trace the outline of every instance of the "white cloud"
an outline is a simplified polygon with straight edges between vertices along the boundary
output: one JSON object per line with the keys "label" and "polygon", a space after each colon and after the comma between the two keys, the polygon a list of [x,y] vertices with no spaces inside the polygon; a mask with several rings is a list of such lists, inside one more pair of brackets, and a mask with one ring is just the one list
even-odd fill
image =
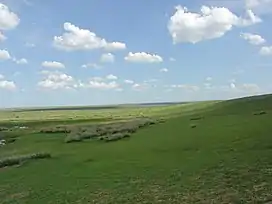
{"label": "white cloud", "polygon": [[16,88],[16,84],[12,81],[2,80],[4,81],[0,81],[0,89],[15,90]]}
{"label": "white cloud", "polygon": [[16,14],[9,10],[9,8],[5,5],[1,3],[0,4],[0,30],[7,30],[15,28],[19,24],[20,20],[18,16]]}
{"label": "white cloud", "polygon": [[104,49],[108,51],[114,51],[127,49],[125,43],[119,42],[107,42],[105,39],[98,36],[93,32],[87,29],[83,29],[76,26],[68,22],[65,22],[63,26],[64,31],[65,31],[62,35],[58,36],[54,36],[53,43],[54,47],[55,47],[62,50],[68,51],[85,50],[100,49]]}
{"label": "white cloud", "polygon": [[2,33],[1,32],[0,30],[0,42],[2,42],[8,38]]}
{"label": "white cloud", "polygon": [[117,82],[113,81],[109,82],[105,82],[101,81],[102,82],[96,81],[92,81],[91,79],[87,85],[86,83],[86,87],[91,88],[97,89],[108,90],[113,89],[117,89],[119,88],[119,84]]}
{"label": "white cloud", "polygon": [[231,89],[235,89],[236,87],[236,86],[233,81],[231,84],[230,82],[230,87]]}
{"label": "white cloud", "polygon": [[15,58],[12,60],[17,64],[27,64],[28,63],[27,59],[23,58],[19,59],[19,60]]}
{"label": "white cloud", "polygon": [[104,46],[105,50],[110,51],[115,51],[122,50],[126,49],[126,45],[125,43],[117,42],[111,42],[113,43],[108,43]]}
{"label": "white cloud", "polygon": [[0,60],[7,60],[11,58],[11,57],[8,51],[6,50],[0,50]]}
{"label": "white cloud", "polygon": [[169,87],[174,88],[178,88],[188,91],[194,91],[194,92],[199,90],[200,88],[198,86],[185,84],[180,84],[176,85],[172,85]]}
{"label": "white cloud", "polygon": [[247,10],[246,13],[245,17],[247,18],[238,18],[237,23],[236,21],[235,25],[241,27],[245,27],[249,26],[259,23],[263,22],[262,21],[262,19],[254,14],[252,10]]}
{"label": "white cloud", "polygon": [[113,80],[117,80],[119,78],[117,76],[110,74],[111,75],[107,75],[106,78],[106,79]]}
{"label": "white cloud", "polygon": [[253,8],[259,6],[262,0],[245,0],[246,7],[249,8]]}
{"label": "white cloud", "polygon": [[64,23],[63,27],[66,32],[64,33],[60,36],[54,36],[54,39],[53,44],[56,48],[68,51],[77,50],[88,50],[101,48],[105,46],[107,44],[105,39],[103,39],[99,37],[94,33],[86,29],[82,29],[68,22],[67,22],[65,23]]}
{"label": "white cloud", "polygon": [[242,18],[237,16],[228,9],[223,7],[214,7],[202,6],[200,13],[189,12],[187,8],[181,6],[177,6],[176,11],[170,19],[168,25],[168,29],[172,37],[174,43],[180,43],[184,42],[195,43],[202,41],[221,37],[227,32],[231,30],[233,26],[247,26],[255,24],[261,22],[260,18],[254,15],[254,14],[251,10],[247,10],[246,18]]}
{"label": "white cloud", "polygon": [[105,53],[101,55],[100,61],[104,63],[113,63],[115,60],[115,56],[111,53]]}
{"label": "white cloud", "polygon": [[256,45],[260,45],[266,42],[265,39],[264,39],[259,35],[248,33],[241,33],[241,35],[240,36],[251,44]]}
{"label": "white cloud", "polygon": [[130,80],[124,80],[124,83],[129,84],[134,84],[134,81]]}
{"label": "white cloud", "polygon": [[170,71],[166,68],[162,68],[161,70],[160,68],[160,72],[166,72]]}
{"label": "white cloud", "polygon": [[265,46],[261,48],[259,53],[262,55],[269,55],[270,56],[271,55],[272,57],[272,46]]}
{"label": "white cloud", "polygon": [[0,75],[0,89],[13,90],[17,89],[16,88],[16,85],[13,81],[5,80],[5,78],[1,73]]}
{"label": "white cloud", "polygon": [[135,53],[129,52],[127,56],[125,58],[126,61],[132,62],[149,63],[159,63],[163,61],[163,58],[160,56],[155,54],[151,54],[143,52],[137,52]]}
{"label": "white cloud", "polygon": [[38,86],[45,89],[54,89],[52,90],[61,89],[69,89],[73,88],[76,84],[76,83],[73,77],[64,73],[60,72],[51,72],[47,71],[42,73],[46,75],[45,77],[42,81],[38,82]]}
{"label": "white cloud", "polygon": [[147,84],[140,84],[136,83],[132,85],[132,89],[136,91],[142,91],[146,89],[147,88]]}
{"label": "white cloud", "polygon": [[84,64],[80,67],[85,68],[92,68],[97,69],[101,68],[101,66],[97,64],[93,63],[87,63],[89,64]]}
{"label": "white cloud", "polygon": [[264,13],[272,11],[272,0],[245,0],[245,4],[246,8],[251,9],[260,13]]}
{"label": "white cloud", "polygon": [[54,61],[44,61],[43,63],[42,61],[42,66],[48,68],[62,69],[65,68],[65,65],[62,63]]}

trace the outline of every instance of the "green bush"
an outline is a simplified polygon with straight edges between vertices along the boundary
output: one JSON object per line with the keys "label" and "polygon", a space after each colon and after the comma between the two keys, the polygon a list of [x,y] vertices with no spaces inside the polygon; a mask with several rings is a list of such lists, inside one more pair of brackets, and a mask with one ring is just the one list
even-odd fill
{"label": "green bush", "polygon": [[194,117],[189,120],[200,120],[204,118],[201,116],[197,117]]}
{"label": "green bush", "polygon": [[6,127],[0,127],[0,132],[3,131],[7,131],[9,129]]}
{"label": "green bush", "polygon": [[49,128],[44,128],[39,131],[42,133],[50,134],[65,133],[70,133],[71,131],[72,130],[65,128],[67,127],[47,127]]}
{"label": "green bush", "polygon": [[6,167],[9,166],[17,165],[21,164],[21,163],[29,160],[40,159],[51,158],[51,154],[47,153],[32,153],[34,154],[24,155],[16,156],[5,158],[0,160],[0,168]]}
{"label": "green bush", "polygon": [[195,124],[191,124],[191,128],[196,128],[198,126]]}
{"label": "green bush", "polygon": [[65,139],[65,143],[69,143],[80,142],[83,140],[80,136],[79,134],[73,134],[71,133],[67,135]]}
{"label": "green bush", "polygon": [[140,128],[146,127],[158,123],[158,120],[154,120],[149,118],[144,118],[146,119],[141,119],[125,122],[118,122],[107,124],[91,125],[86,127],[86,126],[75,129],[68,134],[65,139],[65,143],[79,142],[84,140],[89,139],[95,138],[99,140],[110,141],[116,141],[120,139],[130,137],[130,134],[134,133]]}
{"label": "green bush", "polygon": [[254,115],[263,115],[267,113],[264,111],[258,111],[260,112],[255,112]]}
{"label": "green bush", "polygon": [[107,142],[111,142],[121,140],[121,139],[130,137],[130,134],[128,133],[117,133],[115,134],[114,134],[104,138],[104,141]]}
{"label": "green bush", "polygon": [[16,138],[8,138],[7,140],[6,138],[6,143],[9,144],[14,143],[16,140]]}

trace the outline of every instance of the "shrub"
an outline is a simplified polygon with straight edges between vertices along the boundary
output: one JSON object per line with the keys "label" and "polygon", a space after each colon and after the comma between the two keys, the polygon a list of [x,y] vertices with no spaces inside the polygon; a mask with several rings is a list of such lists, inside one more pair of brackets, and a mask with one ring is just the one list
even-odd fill
{"label": "shrub", "polygon": [[68,143],[79,142],[83,140],[80,136],[81,135],[75,134],[71,134],[71,133],[67,135],[65,139],[65,143]]}
{"label": "shrub", "polygon": [[42,133],[50,134],[63,133],[69,133],[72,131],[70,130],[65,127],[51,127],[49,128],[44,128],[39,131]]}
{"label": "shrub", "polygon": [[6,143],[9,144],[14,143],[16,140],[16,138],[8,138],[7,140],[6,138]]}
{"label": "shrub", "polygon": [[198,126],[195,124],[191,124],[191,128],[196,128]]}
{"label": "shrub", "polygon": [[267,113],[264,111],[260,111],[253,114],[256,115],[263,115]]}
{"label": "shrub", "polygon": [[30,159],[38,159],[51,158],[51,154],[42,152],[38,153],[35,153],[30,155]]}
{"label": "shrub", "polygon": [[5,158],[0,160],[0,168],[6,167],[9,166],[17,165],[21,164],[21,163],[29,160],[40,159],[51,158],[51,154],[47,153],[32,153],[34,154],[24,155],[16,156]]}
{"label": "shrub", "polygon": [[108,142],[116,141],[121,140],[121,139],[130,137],[130,134],[128,133],[117,133],[115,134],[114,134],[104,138],[105,141]]}
{"label": "shrub", "polygon": [[3,131],[7,131],[9,129],[6,127],[0,127],[0,132]]}
{"label": "shrub", "polygon": [[200,120],[204,118],[201,116],[197,117],[196,117],[189,119],[192,120]]}

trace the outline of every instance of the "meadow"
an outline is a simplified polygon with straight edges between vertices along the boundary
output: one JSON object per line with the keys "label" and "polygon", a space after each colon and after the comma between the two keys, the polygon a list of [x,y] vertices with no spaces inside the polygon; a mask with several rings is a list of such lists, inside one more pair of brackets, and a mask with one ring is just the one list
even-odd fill
{"label": "meadow", "polygon": [[94,108],[86,107],[77,108],[29,109],[0,110],[0,139],[5,140],[6,144],[0,147],[0,204],[41,204],[94,203],[98,204],[133,203],[163,203],[167,204],[194,203],[234,203],[267,203],[272,202],[272,130],[271,122],[272,116],[272,95],[263,95],[226,101],[195,102],[182,104],[169,104],[157,106],[126,106]]}

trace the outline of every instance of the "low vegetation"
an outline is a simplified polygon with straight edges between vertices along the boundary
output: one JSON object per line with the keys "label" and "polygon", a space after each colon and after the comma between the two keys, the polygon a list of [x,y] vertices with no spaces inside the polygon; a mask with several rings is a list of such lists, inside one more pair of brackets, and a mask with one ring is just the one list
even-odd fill
{"label": "low vegetation", "polygon": [[258,111],[260,112],[255,112],[254,115],[262,115],[267,114],[266,111]]}
{"label": "low vegetation", "polygon": [[20,165],[25,162],[30,160],[43,159],[47,158],[51,158],[51,155],[48,153],[35,153],[27,155],[11,156],[13,157],[2,158],[0,161],[0,168],[16,165]]}
{"label": "low vegetation", "polygon": [[70,130],[66,127],[58,126],[56,127],[43,128],[39,131],[42,133],[52,134],[61,133],[69,133],[72,131]]}
{"label": "low vegetation", "polygon": [[126,122],[122,122],[103,124],[94,125],[79,127],[78,128],[74,127],[70,130],[70,133],[66,135],[65,142],[68,143],[79,142],[84,140],[91,139],[96,139],[106,141],[106,142],[111,141],[116,141],[121,139],[130,137],[131,134],[136,132],[138,129],[150,126],[155,124],[164,122],[165,120],[162,119],[156,120],[146,118],[144,119],[139,119]]}
{"label": "low vegetation", "polygon": [[[15,138],[15,142],[0,148],[0,158],[2,166],[19,165],[20,168],[0,168],[0,204],[7,204],[17,203],[24,204],[44,204],[53,203],[64,204],[75,203],[79,204],[92,203],[100,204],[107,203],[138,204],[136,203],[187,204],[198,203],[202,204],[217,203],[227,204],[246,203],[268,203],[272,201],[272,146],[271,127],[272,95],[265,95],[218,102],[204,102],[173,105],[166,107],[151,107],[144,109],[142,107],[87,110],[54,110],[40,112],[22,111],[15,114],[20,116],[15,125],[22,124],[30,128],[23,130],[18,128],[11,131],[4,131],[0,132],[4,139]],[[12,129],[15,119],[14,113],[6,111],[0,117],[0,126]],[[56,159],[47,159],[41,162],[29,162],[29,165],[20,165],[40,157],[32,156],[31,152],[51,152],[44,158],[50,158],[52,153]],[[81,142],[72,144],[69,142]],[[112,119],[108,120],[111,115]]]}

